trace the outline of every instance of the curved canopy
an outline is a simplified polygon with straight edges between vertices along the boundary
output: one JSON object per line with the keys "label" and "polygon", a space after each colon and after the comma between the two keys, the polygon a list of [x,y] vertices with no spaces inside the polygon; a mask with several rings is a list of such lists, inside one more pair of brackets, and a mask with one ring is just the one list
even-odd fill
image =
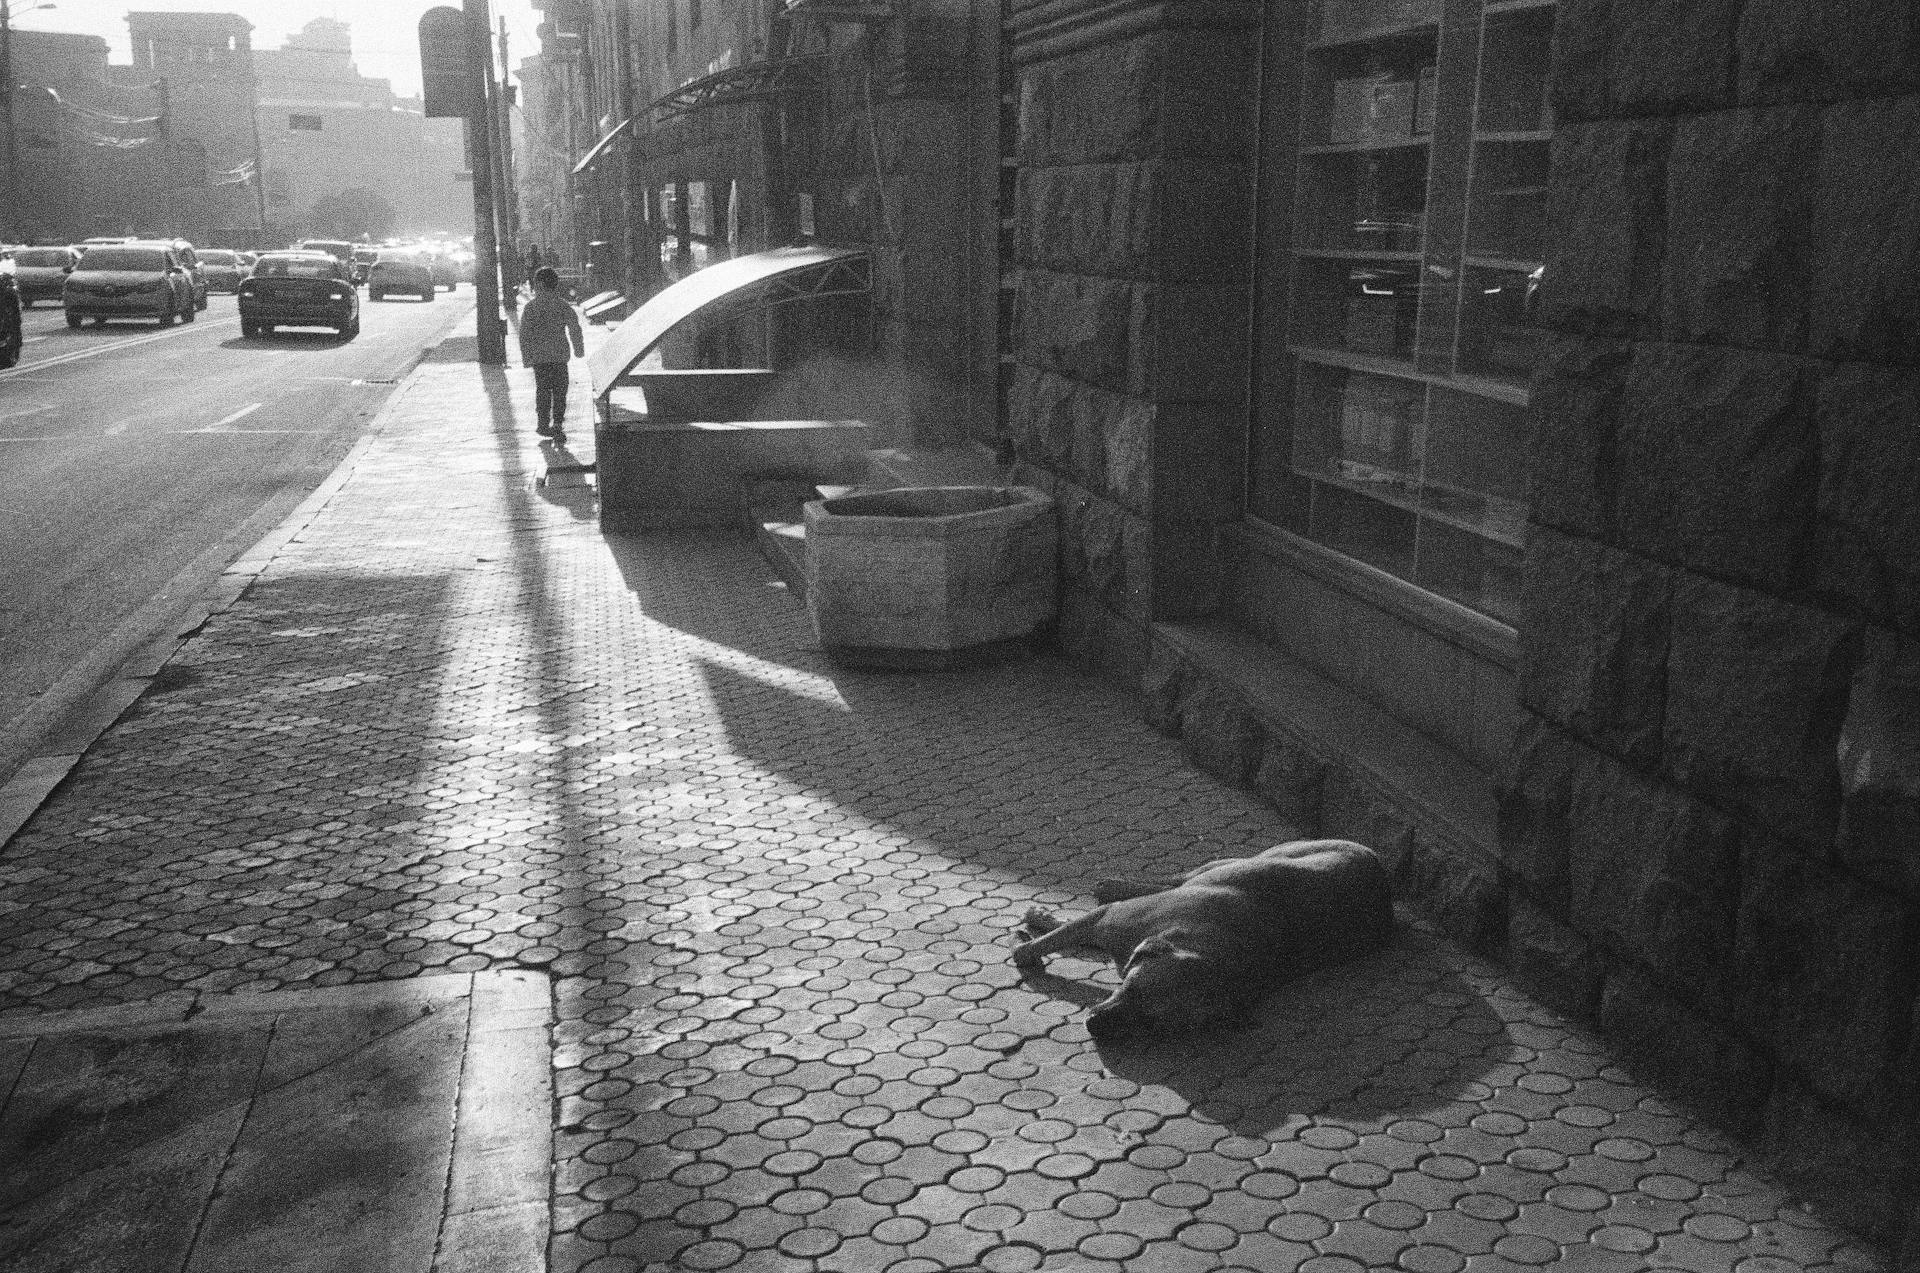
{"label": "curved canopy", "polygon": [[571,170],[571,175],[579,175],[593,165],[607,148],[622,135],[632,121],[628,119],[623,119],[598,140]]}
{"label": "curved canopy", "polygon": [[704,268],[662,290],[623,321],[587,359],[595,398],[602,398],[627,379],[628,373],[676,327],[696,317],[711,319],[813,297],[871,291],[867,253],[853,249],[805,246],[777,248],[731,259]]}

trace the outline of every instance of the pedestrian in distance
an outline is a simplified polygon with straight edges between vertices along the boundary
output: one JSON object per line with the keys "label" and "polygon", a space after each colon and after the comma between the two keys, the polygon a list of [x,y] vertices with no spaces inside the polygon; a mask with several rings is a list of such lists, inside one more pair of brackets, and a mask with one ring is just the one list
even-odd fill
{"label": "pedestrian in distance", "polygon": [[559,293],[559,276],[555,269],[546,265],[534,272],[533,295],[520,315],[518,335],[523,363],[533,369],[536,389],[537,434],[565,443],[564,422],[569,384],[569,357],[584,356],[583,330],[576,311]]}

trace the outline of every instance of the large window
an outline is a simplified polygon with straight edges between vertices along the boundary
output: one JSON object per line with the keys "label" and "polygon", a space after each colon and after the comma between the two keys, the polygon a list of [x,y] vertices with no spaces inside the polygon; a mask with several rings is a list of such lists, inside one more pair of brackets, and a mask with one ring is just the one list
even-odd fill
{"label": "large window", "polygon": [[1263,393],[1254,512],[1337,552],[1509,624],[1516,613],[1524,517],[1524,417],[1538,334],[1532,319],[1541,275],[1550,121],[1546,94],[1553,0],[1323,0],[1300,53],[1288,241],[1268,262],[1288,274],[1284,362]]}

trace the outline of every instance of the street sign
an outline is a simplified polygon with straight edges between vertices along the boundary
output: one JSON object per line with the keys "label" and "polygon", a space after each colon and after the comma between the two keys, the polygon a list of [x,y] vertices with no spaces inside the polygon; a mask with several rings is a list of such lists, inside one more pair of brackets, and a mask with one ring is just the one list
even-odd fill
{"label": "street sign", "polygon": [[479,114],[474,108],[476,69],[472,52],[468,19],[461,10],[446,5],[428,9],[419,20],[418,29],[422,71],[424,114],[428,118],[471,117]]}

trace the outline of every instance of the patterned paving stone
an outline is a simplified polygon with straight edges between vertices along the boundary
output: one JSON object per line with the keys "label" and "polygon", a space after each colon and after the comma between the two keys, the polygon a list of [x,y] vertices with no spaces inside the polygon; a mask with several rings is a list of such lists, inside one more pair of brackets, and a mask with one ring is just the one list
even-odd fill
{"label": "patterned paving stone", "polygon": [[1164,872],[1264,848],[1289,832],[1266,807],[1188,767],[1179,746],[1144,729],[1130,698],[1047,658],[921,677],[843,672],[822,659],[798,607],[739,539],[721,533],[602,537],[586,495],[536,489],[522,377],[429,363],[348,484],[233,607],[210,621],[12,844],[0,937],[0,1015],[130,1002],[170,993],[397,980],[476,968],[539,968],[555,978],[556,1229],[549,1260],[558,1273],[673,1270],[1294,1270],[1685,1269],[1701,1273],[1884,1268],[1879,1255],[1807,1216],[1732,1145],[1633,1081],[1586,1032],[1527,1000],[1499,971],[1413,924],[1380,956],[1283,989],[1243,1033],[1103,1050],[1086,1035],[1084,1007],[1117,983],[1110,968],[1072,957],[1025,979],[1007,961],[1012,932],[1028,905],[1080,909],[1096,876]]}

